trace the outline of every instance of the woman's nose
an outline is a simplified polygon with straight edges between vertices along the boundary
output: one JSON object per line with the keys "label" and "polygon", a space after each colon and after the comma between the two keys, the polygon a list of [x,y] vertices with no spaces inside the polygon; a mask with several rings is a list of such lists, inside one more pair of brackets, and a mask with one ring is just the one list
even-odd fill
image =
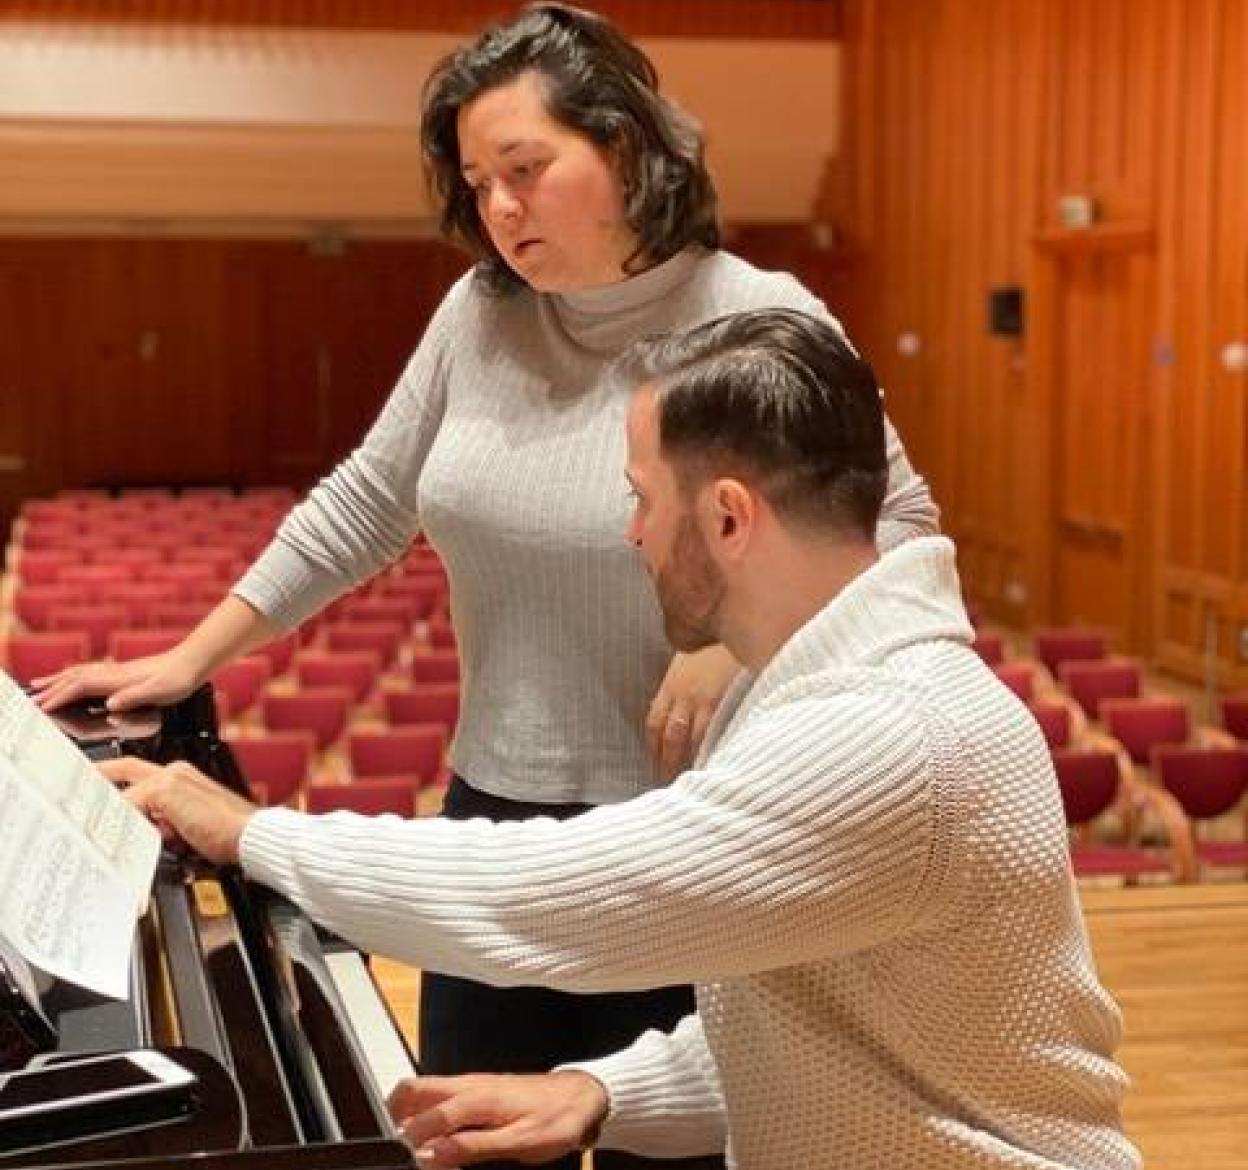
{"label": "woman's nose", "polygon": [[516,218],[520,213],[522,205],[508,186],[502,182],[495,182],[490,187],[488,213],[492,222],[499,222]]}

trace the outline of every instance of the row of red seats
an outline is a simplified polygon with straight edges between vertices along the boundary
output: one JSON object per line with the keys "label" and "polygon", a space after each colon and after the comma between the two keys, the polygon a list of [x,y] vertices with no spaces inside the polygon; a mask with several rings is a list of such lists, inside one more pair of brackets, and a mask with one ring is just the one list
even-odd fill
{"label": "row of red seats", "polygon": [[[1219,702],[1223,729],[1197,728],[1186,702],[1172,696],[1143,694],[1143,667],[1137,660],[1112,656],[1105,632],[1079,629],[1038,630],[1033,639],[1034,660],[1009,660],[1001,637],[979,631],[974,646],[1007,685],[1028,702],[1049,743],[1072,836],[1072,860],[1079,876],[1121,876],[1133,881],[1147,875],[1192,880],[1209,871],[1224,868],[1248,869],[1248,741],[1248,695],[1223,696]],[[1207,824],[1222,821],[1238,810],[1244,812],[1244,829],[1238,840],[1211,839],[1202,831]],[[1165,838],[1165,848],[1144,847],[1135,840],[1142,825]],[[1113,841],[1093,830],[1108,819],[1120,838]]]}
{"label": "row of red seats", "polygon": [[426,788],[443,788],[449,778],[445,764],[447,733],[442,726],[426,725],[349,732],[345,739],[346,776],[317,775],[315,738],[307,731],[284,731],[255,735],[230,734],[226,738],[259,800],[268,805],[295,803],[314,813],[337,808],[351,808],[363,812],[393,812],[411,817],[419,793]]}

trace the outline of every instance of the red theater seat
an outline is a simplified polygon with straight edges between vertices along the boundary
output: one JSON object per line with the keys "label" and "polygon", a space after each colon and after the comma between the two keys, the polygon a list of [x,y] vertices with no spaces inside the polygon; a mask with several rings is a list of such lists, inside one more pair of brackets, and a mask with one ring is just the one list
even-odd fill
{"label": "red theater seat", "polygon": [[1153,749],[1162,744],[1184,744],[1188,739],[1192,728],[1188,705],[1180,699],[1158,696],[1138,699],[1105,699],[1100,705],[1101,717],[1108,733],[1124,747],[1133,763],[1147,766],[1151,761]]}
{"label": "red theater seat", "polygon": [[66,631],[53,633],[17,633],[10,636],[7,647],[8,671],[19,684],[26,685],[36,678],[47,676],[67,667],[87,660],[91,657],[89,636],[83,631]]}
{"label": "red theater seat", "polygon": [[[1194,846],[1190,828],[1174,797],[1136,781],[1122,752],[1107,748],[1059,749],[1052,753],[1067,823],[1072,830],[1071,860],[1076,877],[1118,876],[1132,883],[1145,876],[1167,876],[1179,881],[1192,881],[1196,872]],[[1143,812],[1151,811],[1166,832],[1170,848],[1145,848],[1135,843],[1135,833]],[[1112,813],[1116,828],[1121,828],[1122,841],[1098,839],[1101,818]]]}
{"label": "red theater seat", "polygon": [[315,783],[308,786],[305,796],[305,810],[315,815],[344,810],[370,816],[392,814],[408,819],[414,815],[417,789],[412,779],[369,779],[346,784]]}
{"label": "red theater seat", "polygon": [[419,723],[433,723],[443,725],[452,736],[459,717],[459,688],[457,684],[425,684],[398,691],[384,691],[383,698],[387,722],[397,726]]}
{"label": "red theater seat", "polygon": [[323,687],[289,694],[269,694],[263,698],[261,706],[263,725],[271,731],[303,730],[313,733],[318,750],[324,750],[341,736],[345,728],[352,699],[351,692],[344,687]]}
{"label": "red theater seat", "polygon": [[[1157,780],[1178,802],[1186,815],[1198,831],[1203,824],[1231,814],[1240,806],[1248,789],[1248,746],[1211,747],[1160,745],[1154,751],[1154,769]],[[1248,819],[1241,819],[1238,839],[1207,839],[1197,831],[1195,844],[1197,857],[1202,866],[1248,868]]]}
{"label": "red theater seat", "polygon": [[347,753],[353,779],[385,777],[405,777],[415,779],[419,785],[440,785],[446,782],[443,766],[447,744],[447,731],[443,725],[430,724],[396,727],[374,731],[349,732],[347,736]]}
{"label": "red theater seat", "polygon": [[309,777],[315,744],[314,735],[305,731],[268,732],[265,736],[248,737],[230,736],[227,741],[249,783],[263,792],[264,802],[269,805],[283,804],[304,789]]}
{"label": "red theater seat", "polygon": [[1074,660],[1103,659],[1108,653],[1108,637],[1104,631],[1082,627],[1052,627],[1035,631],[1033,642],[1035,656],[1043,663],[1053,677],[1057,678],[1061,663]]}

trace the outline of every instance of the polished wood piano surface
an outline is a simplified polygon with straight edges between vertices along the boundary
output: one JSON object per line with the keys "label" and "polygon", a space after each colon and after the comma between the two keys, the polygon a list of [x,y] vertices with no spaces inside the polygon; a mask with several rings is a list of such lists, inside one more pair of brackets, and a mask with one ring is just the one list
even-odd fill
{"label": "polished wood piano surface", "polygon": [[[56,1049],[65,1054],[148,1047],[165,1048],[199,1075],[192,1114],[144,1131],[68,1143],[54,1140],[39,1148],[0,1154],[0,1166],[76,1165],[128,1167],[193,1165],[200,1170],[229,1170],[234,1167],[411,1167],[406,1148],[397,1142],[384,1105],[389,1089],[415,1066],[361,953],[318,928],[290,903],[231,869],[210,869],[183,856],[162,858],[149,911],[141,923],[133,952],[130,999],[116,1003],[58,983],[43,993],[43,1011],[56,1028]],[[161,763],[183,758],[245,795],[247,783],[216,731],[211,695],[206,687],[174,708],[118,722],[88,708],[68,714],[61,724],[93,758],[133,753]]]}

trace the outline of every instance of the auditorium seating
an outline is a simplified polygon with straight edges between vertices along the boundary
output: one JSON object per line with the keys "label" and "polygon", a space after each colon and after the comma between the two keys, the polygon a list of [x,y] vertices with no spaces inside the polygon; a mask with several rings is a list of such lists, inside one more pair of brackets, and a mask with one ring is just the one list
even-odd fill
{"label": "auditorium seating", "polygon": [[302,792],[309,781],[315,743],[312,732],[288,730],[284,731],[270,731],[261,736],[228,735],[226,739],[246,777],[264,803],[269,805],[284,804]]}
{"label": "auditorium seating", "polygon": [[16,616],[29,631],[45,631],[49,629],[52,610],[62,607],[83,605],[87,603],[86,594],[78,587],[57,583],[21,585],[14,594],[14,611]]}
{"label": "auditorium seating", "polygon": [[1059,666],[1058,676],[1063,687],[1080,705],[1089,718],[1098,719],[1101,702],[1108,699],[1134,699],[1140,697],[1142,684],[1142,667],[1138,660],[1118,657],[1109,657],[1102,659],[1065,661]]}
{"label": "auditorium seating", "polygon": [[1062,663],[1074,660],[1090,660],[1106,658],[1109,649],[1108,636],[1104,631],[1083,627],[1072,626],[1068,627],[1048,627],[1037,630],[1033,636],[1033,651],[1035,656],[1045,667],[1054,678],[1058,677]]}
{"label": "auditorium seating", "polygon": [[380,662],[377,654],[372,651],[361,650],[336,652],[300,652],[295,661],[295,673],[301,687],[307,690],[320,687],[340,687],[349,690],[353,704],[363,703],[374,690],[379,680]]}
{"label": "auditorium seating", "polygon": [[1191,719],[1187,702],[1164,695],[1136,699],[1106,699],[1100,705],[1100,713],[1107,732],[1124,748],[1134,764],[1147,766],[1151,763],[1153,748],[1163,744],[1181,745],[1187,742],[1191,733]]}
{"label": "auditorium seating", "polygon": [[1224,696],[1220,701],[1219,706],[1223,729],[1236,740],[1248,743],[1248,692]]}
{"label": "auditorium seating", "polygon": [[29,684],[33,679],[52,674],[64,668],[86,660],[90,657],[90,637],[85,631],[17,633],[10,635],[6,649],[6,669],[21,685]]}
{"label": "auditorium seating", "polygon": [[443,725],[451,735],[458,723],[459,709],[459,684],[421,684],[402,690],[387,691],[382,694],[387,722],[396,726],[417,723],[433,723]]}
{"label": "auditorium seating", "polygon": [[298,645],[297,635],[290,634],[283,637],[273,639],[257,648],[255,652],[269,659],[272,675],[276,677],[285,674],[289,669]]}
{"label": "auditorium seating", "polygon": [[413,655],[410,665],[410,676],[413,682],[419,684],[458,683],[460,679],[460,665],[458,655],[453,651],[442,650]]}
{"label": "auditorium seating", "polygon": [[301,690],[295,693],[265,694],[261,704],[261,716],[264,727],[271,731],[303,730],[313,733],[318,750],[324,750],[339,739],[345,730],[352,701],[352,691],[340,686]]}
{"label": "auditorium seating", "polygon": [[237,719],[249,713],[254,707],[272,674],[270,659],[260,654],[251,654],[218,667],[210,677],[215,690],[227,696],[232,719]]}
{"label": "auditorium seating", "polygon": [[110,634],[108,652],[111,657],[119,661],[125,661],[162,653],[176,646],[184,638],[185,631],[173,629],[124,629],[114,631]]}
{"label": "auditorium seating", "polygon": [[436,614],[427,621],[427,632],[430,646],[435,649],[455,649],[457,644],[453,627],[449,619]]}
{"label": "auditorium seating", "polygon": [[1248,789],[1248,746],[1223,747],[1179,746],[1159,745],[1154,752],[1154,773],[1161,786],[1175,798],[1194,827],[1196,857],[1202,866],[1210,868],[1232,867],[1248,871],[1248,807],[1242,809],[1235,839],[1213,839],[1202,832],[1203,827],[1240,809]]}
{"label": "auditorium seating", "polygon": [[987,665],[995,667],[1004,662],[1005,656],[1004,639],[1000,635],[978,631],[972,641],[972,647]]}
{"label": "auditorium seating", "polygon": [[367,651],[375,654],[381,667],[388,668],[394,664],[404,641],[410,634],[411,623],[393,620],[371,621],[342,620],[326,623],[323,629],[327,648],[331,651]]}
{"label": "auditorium seating", "polygon": [[1059,695],[1033,700],[1027,706],[1036,720],[1050,749],[1070,748],[1084,743],[1087,738],[1087,722],[1081,711],[1069,700]]}
{"label": "auditorium seating", "polygon": [[391,777],[413,777],[419,786],[444,786],[448,778],[443,769],[448,736],[445,726],[428,724],[349,732],[346,739],[348,760],[352,779]]}
{"label": "auditorium seating", "polygon": [[1045,687],[1038,678],[1040,672],[1034,663],[1024,660],[1016,661],[1001,661],[992,666],[993,671],[1002,682],[1021,699],[1025,702],[1031,702]]}
{"label": "auditorium seating", "polygon": [[392,814],[409,819],[415,814],[417,789],[413,781],[407,778],[361,780],[347,784],[324,783],[318,782],[309,785],[306,791],[305,806],[307,812],[317,814],[346,810],[369,816]]}
{"label": "auditorium seating", "polygon": [[125,608],[117,604],[91,604],[69,605],[51,607],[48,617],[48,628],[53,631],[80,631],[87,634],[89,641],[89,655],[94,658],[102,657],[107,653],[110,636],[115,631],[126,627],[126,613]]}
{"label": "auditorium seating", "polygon": [[[1131,765],[1122,751],[1104,747],[1055,749],[1052,754],[1066,818],[1072,831],[1071,858],[1076,877],[1116,877],[1132,883],[1147,876],[1189,881],[1196,877],[1195,851],[1191,831],[1179,805],[1168,793],[1143,784],[1134,777]],[[1145,847],[1137,843],[1137,832],[1145,814],[1150,814],[1165,832],[1166,846]]]}

